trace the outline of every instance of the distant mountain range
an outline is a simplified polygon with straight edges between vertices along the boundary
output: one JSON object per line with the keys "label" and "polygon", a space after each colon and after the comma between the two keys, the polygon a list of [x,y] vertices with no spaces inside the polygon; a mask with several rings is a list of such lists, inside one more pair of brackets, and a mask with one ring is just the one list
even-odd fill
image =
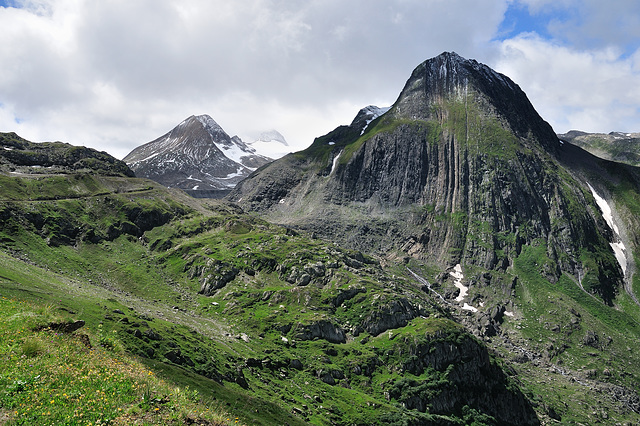
{"label": "distant mountain range", "polygon": [[[209,115],[190,116],[169,132],[155,140],[137,147],[123,159],[138,177],[148,178],[168,187],[181,189],[193,196],[217,198],[223,196],[239,182],[259,167],[273,160],[269,157],[259,154],[256,148],[244,142],[237,136],[230,137]],[[270,144],[287,145],[283,136],[275,130],[262,135],[254,144],[259,147]]]}
{"label": "distant mountain range", "polygon": [[625,163],[636,166],[640,166],[640,133],[611,132],[607,134],[601,133],[589,133],[573,130],[567,133],[557,135],[561,140],[572,143],[601,158]]}

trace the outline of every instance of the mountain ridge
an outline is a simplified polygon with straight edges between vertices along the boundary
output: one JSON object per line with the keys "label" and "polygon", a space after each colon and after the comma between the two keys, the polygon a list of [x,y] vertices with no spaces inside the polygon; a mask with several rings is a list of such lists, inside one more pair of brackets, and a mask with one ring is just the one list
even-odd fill
{"label": "mountain ridge", "polygon": [[635,166],[640,166],[640,133],[617,132],[613,131],[606,134],[602,133],[591,133],[573,130],[566,133],[557,135],[560,139],[578,146],[603,159],[624,163]]}
{"label": "mountain ridge", "polygon": [[105,152],[100,152],[91,148],[76,146],[61,142],[31,142],[13,133],[0,133],[0,170],[15,173],[37,174],[58,173],[94,173],[113,176],[134,176],[133,172],[123,161],[119,160]]}

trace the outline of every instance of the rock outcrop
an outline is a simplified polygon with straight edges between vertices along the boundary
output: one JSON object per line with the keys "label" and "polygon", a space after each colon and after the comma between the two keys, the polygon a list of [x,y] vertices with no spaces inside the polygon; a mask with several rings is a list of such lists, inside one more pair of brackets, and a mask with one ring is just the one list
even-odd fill
{"label": "rock outcrop", "polygon": [[408,408],[435,414],[456,413],[462,415],[465,406],[478,410],[493,417],[498,424],[511,425],[538,425],[539,421],[533,409],[522,393],[514,389],[502,370],[496,365],[485,348],[468,335],[461,336],[453,341],[450,336],[436,335],[411,347],[410,353],[406,355],[401,367],[405,371],[417,376],[429,373],[431,380],[421,381],[403,378],[395,382],[389,392],[389,397],[402,403]]}

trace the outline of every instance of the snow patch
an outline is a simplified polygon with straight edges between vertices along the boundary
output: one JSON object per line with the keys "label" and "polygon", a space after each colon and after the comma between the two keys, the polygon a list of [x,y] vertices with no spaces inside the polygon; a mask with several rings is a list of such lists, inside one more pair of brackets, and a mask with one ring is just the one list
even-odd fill
{"label": "snow patch", "polygon": [[237,144],[233,143],[229,145],[214,142],[216,145],[223,153],[226,157],[238,163],[242,163],[242,157],[246,157],[246,156],[254,154],[254,153],[243,149],[239,146]]}
{"label": "snow patch", "polygon": [[472,306],[465,302],[463,306],[462,307],[463,310],[468,310],[472,312],[478,312],[478,309]]}
{"label": "snow patch", "polygon": [[505,315],[510,317],[514,317],[514,312],[509,311],[505,311],[504,314]]}
{"label": "snow patch", "polygon": [[236,171],[235,173],[228,174],[224,179],[232,179],[232,178],[244,176],[244,175],[243,171],[244,167],[239,167]]}
{"label": "snow patch", "polygon": [[598,206],[601,210],[605,221],[610,228],[614,231],[615,236],[619,240],[610,244],[613,250],[617,260],[620,265],[624,275],[626,276],[627,262],[626,253],[626,248],[623,242],[620,240],[619,229],[613,221],[612,209],[608,203],[603,197],[599,196],[593,187],[588,182],[587,184]]}
{"label": "snow patch", "polygon": [[334,174],[333,173],[335,170],[339,159],[343,152],[344,151],[340,151],[333,160],[332,168],[330,174]]}
{"label": "snow patch", "polygon": [[624,275],[626,276],[627,260],[625,252],[626,248],[624,244],[620,241],[615,243],[610,243],[610,245],[614,251],[614,253],[620,265]]}
{"label": "snow patch", "polygon": [[461,266],[462,265],[458,264],[454,267],[454,271],[449,273],[454,279],[454,286],[460,289],[460,294],[454,299],[458,302],[462,301],[466,296],[468,292],[469,287],[462,285],[462,279],[464,279],[464,275],[463,275]]}
{"label": "snow patch", "polygon": [[366,112],[369,117],[367,120],[365,125],[362,130],[360,135],[363,135],[369,124],[374,120],[389,111],[390,107],[382,107],[382,108],[371,106],[372,107],[367,107]]}

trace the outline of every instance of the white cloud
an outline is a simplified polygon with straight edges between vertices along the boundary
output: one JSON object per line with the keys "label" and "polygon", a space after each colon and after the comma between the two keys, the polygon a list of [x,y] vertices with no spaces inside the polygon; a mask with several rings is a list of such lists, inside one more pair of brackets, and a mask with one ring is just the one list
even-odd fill
{"label": "white cloud", "polygon": [[586,51],[555,44],[534,35],[524,35],[502,42],[500,46],[500,58],[494,65],[497,70],[509,76],[518,83],[528,96],[542,117],[549,121],[556,131],[563,132],[573,129],[596,132],[621,131],[636,131],[640,129],[639,105],[640,93],[640,74],[637,68],[637,62],[632,58],[622,58],[614,48],[599,49]]}
{"label": "white cloud", "polygon": [[633,50],[639,48],[640,28],[640,2],[633,0],[516,0],[520,3],[528,6],[530,12],[535,15],[546,14],[549,18],[549,31],[555,38],[579,49],[603,48],[616,46],[624,51]]}
{"label": "white cloud", "polygon": [[[275,128],[287,138],[293,149],[301,149],[336,126],[349,123],[359,108],[371,104],[388,107],[396,98],[415,65],[446,50],[485,62],[512,77],[528,94],[545,119],[558,126],[592,124],[583,130],[640,130],[640,122],[634,122],[639,55],[629,54],[630,35],[599,41],[594,48],[573,47],[570,33],[557,31],[558,41],[523,36],[501,42],[493,41],[510,0],[310,0],[303,2],[280,0],[247,0],[240,2],[213,0],[113,0],[106,2],[83,0],[22,0],[20,9],[0,8],[0,131],[14,131],[31,140],[60,140],[107,151],[120,158],[139,145],[160,136],[191,114],[210,114],[228,133],[254,138],[263,130]],[[590,0],[584,16],[571,27],[578,38],[586,34],[596,38],[621,10],[605,11],[607,19],[590,16],[604,7]],[[547,0],[526,0],[536,12],[550,6]],[[602,20],[594,30],[585,24]],[[573,0],[567,0],[562,7],[573,6]]]}

